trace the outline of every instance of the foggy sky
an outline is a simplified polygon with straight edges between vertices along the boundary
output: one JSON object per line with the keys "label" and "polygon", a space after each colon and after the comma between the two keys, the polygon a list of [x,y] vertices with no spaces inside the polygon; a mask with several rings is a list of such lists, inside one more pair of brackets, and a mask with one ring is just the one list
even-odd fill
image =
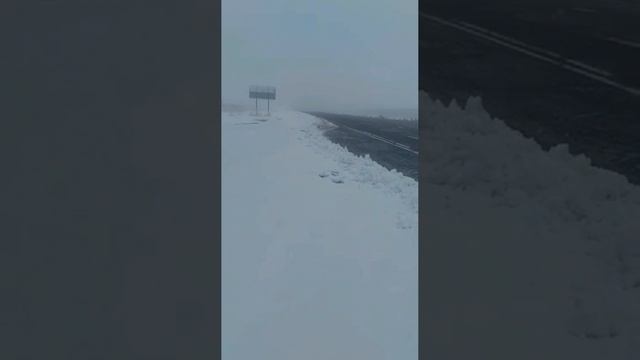
{"label": "foggy sky", "polygon": [[248,86],[253,85],[271,85],[277,87],[276,106],[286,106],[298,109],[333,111],[377,108],[417,108],[418,91],[417,0],[222,0],[222,102],[252,105],[252,101],[248,98]]}

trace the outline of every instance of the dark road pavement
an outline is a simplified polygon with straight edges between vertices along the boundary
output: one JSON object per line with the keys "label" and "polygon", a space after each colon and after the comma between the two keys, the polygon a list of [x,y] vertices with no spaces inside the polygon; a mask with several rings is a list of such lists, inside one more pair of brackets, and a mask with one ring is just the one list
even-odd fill
{"label": "dark road pavement", "polygon": [[418,157],[418,122],[414,120],[400,120],[371,117],[315,112],[307,112],[312,115],[326,120],[338,126],[328,131],[324,134],[332,141],[345,147],[350,151],[357,155],[363,156],[367,154],[375,161],[389,169],[394,169],[416,180],[419,178]]}
{"label": "dark road pavement", "polygon": [[552,2],[524,0],[512,1],[495,0],[490,2],[474,2],[466,0],[438,1],[428,1],[420,12],[451,20],[475,25],[540,48],[568,59],[580,62],[603,71],[607,75],[619,82],[636,87],[640,86],[640,74],[637,70],[637,65],[640,60],[640,27],[638,19],[640,14],[632,7],[615,6],[614,1],[607,5],[582,1],[558,1]]}
{"label": "dark road pavement", "polygon": [[[620,24],[628,23],[630,15],[616,17],[613,10],[598,18],[600,22],[576,20],[597,17],[598,13],[548,7],[524,8],[522,1],[512,4],[474,5],[465,0],[457,0],[452,3],[465,5],[457,8],[436,1],[421,9],[420,22],[420,89],[446,103],[454,99],[463,104],[469,96],[481,96],[485,107],[492,116],[502,119],[511,127],[534,139],[545,148],[562,143],[569,143],[572,153],[583,153],[590,157],[595,165],[621,173],[634,183],[640,183],[640,97],[637,65],[640,61],[640,48],[603,40],[602,35],[640,39],[637,25],[629,28],[626,34],[621,34]],[[572,11],[581,15],[566,15]],[[585,24],[599,24],[590,28]]]}

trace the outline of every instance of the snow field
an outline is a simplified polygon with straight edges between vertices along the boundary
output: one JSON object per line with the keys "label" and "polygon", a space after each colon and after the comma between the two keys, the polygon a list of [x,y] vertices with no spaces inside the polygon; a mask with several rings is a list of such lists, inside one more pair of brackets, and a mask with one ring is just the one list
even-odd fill
{"label": "snow field", "polygon": [[421,115],[426,128],[420,136],[426,136],[425,161],[421,164],[427,167],[424,214],[427,219],[422,245],[432,253],[430,264],[420,264],[435,273],[432,284],[426,288],[432,295],[430,311],[433,326],[449,330],[442,337],[433,336],[433,353],[454,358],[473,358],[474,354],[494,354],[496,359],[625,359],[638,350],[640,302],[639,234],[640,192],[620,175],[591,166],[587,157],[570,155],[567,146],[558,146],[545,153],[535,142],[508,128],[503,122],[491,118],[482,107],[480,99],[470,99],[464,108],[454,103],[448,107],[421,94]]}
{"label": "snow field", "polygon": [[291,111],[279,111],[268,117],[257,117],[247,113],[222,113],[222,293],[223,359],[255,358],[268,359],[417,359],[417,182],[396,172],[387,170],[367,157],[358,157],[327,140],[321,133],[330,125],[309,115]]}

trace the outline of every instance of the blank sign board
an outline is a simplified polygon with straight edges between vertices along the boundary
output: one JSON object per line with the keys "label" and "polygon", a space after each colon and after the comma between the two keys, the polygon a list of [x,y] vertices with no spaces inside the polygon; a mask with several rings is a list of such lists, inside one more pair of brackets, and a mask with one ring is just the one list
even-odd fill
{"label": "blank sign board", "polygon": [[276,91],[275,87],[263,86],[251,86],[250,89],[250,98],[261,99],[275,100],[276,96]]}

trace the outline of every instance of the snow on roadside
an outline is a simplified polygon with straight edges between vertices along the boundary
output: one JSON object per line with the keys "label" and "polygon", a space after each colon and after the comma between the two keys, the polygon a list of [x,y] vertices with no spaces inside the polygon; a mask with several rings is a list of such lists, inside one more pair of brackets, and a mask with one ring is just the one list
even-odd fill
{"label": "snow on roadside", "polygon": [[247,112],[222,113],[222,359],[389,359],[417,359],[417,252],[417,182],[394,171],[389,171],[367,157],[357,157],[322,136],[323,128],[331,125],[309,115],[292,111],[278,111],[269,117],[253,116]]}
{"label": "snow on roadside", "polygon": [[470,99],[464,109],[454,103],[449,108],[421,93],[421,118],[426,126],[420,136],[426,136],[425,162],[420,164],[427,167],[424,213],[427,220],[423,244],[432,255],[428,255],[427,274],[428,309],[427,326],[441,331],[428,340],[429,354],[436,358],[474,358],[479,354],[491,354],[500,359],[626,359],[640,350],[640,233],[640,189],[629,184],[621,175],[593,167],[585,156],[572,156],[564,145],[545,152],[533,141],[512,130],[499,120],[492,119],[482,107],[480,99]]}

